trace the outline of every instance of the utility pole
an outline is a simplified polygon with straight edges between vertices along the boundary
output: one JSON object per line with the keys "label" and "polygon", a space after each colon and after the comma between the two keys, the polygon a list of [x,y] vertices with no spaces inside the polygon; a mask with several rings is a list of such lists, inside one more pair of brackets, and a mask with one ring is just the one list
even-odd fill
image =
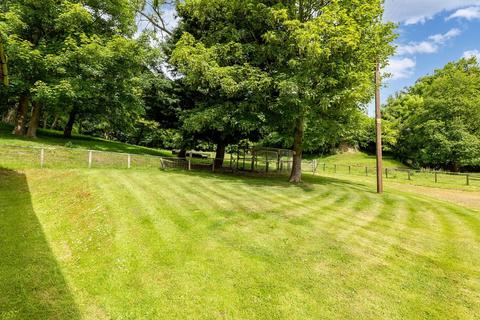
{"label": "utility pole", "polygon": [[381,105],[380,92],[381,82],[380,69],[380,65],[377,61],[375,73],[375,113],[376,135],[376,151],[377,185],[377,193],[383,193],[383,174],[382,151],[382,138],[381,115]]}

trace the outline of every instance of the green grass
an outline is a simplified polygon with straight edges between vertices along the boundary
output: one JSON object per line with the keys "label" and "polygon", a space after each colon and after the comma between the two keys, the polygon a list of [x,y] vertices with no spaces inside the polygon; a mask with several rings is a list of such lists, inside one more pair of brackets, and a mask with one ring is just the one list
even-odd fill
{"label": "green grass", "polygon": [[[346,153],[341,153],[329,156],[323,157],[318,159],[319,163],[326,163],[327,165],[331,165],[335,164],[345,166],[351,165],[354,166],[364,166],[375,167],[376,163],[376,156],[367,154],[363,152],[348,152]],[[389,156],[383,156],[383,163],[384,167],[393,168],[406,168],[406,166],[400,162]]]}
{"label": "green grass", "polygon": [[93,137],[81,135],[73,135],[72,138],[67,139],[63,138],[63,133],[58,131],[41,129],[38,130],[38,138],[34,139],[16,136],[11,134],[12,128],[11,126],[0,123],[0,146],[39,147],[61,147],[68,146],[69,148],[94,150],[110,152],[116,152],[136,154],[144,154],[160,156],[171,156],[171,152],[163,150],[144,147]]}
{"label": "green grass", "polygon": [[305,185],[295,186],[286,183],[284,178],[260,179],[202,173],[113,170],[36,170],[14,171],[0,170],[0,319],[335,319],[476,319],[480,313],[480,212],[413,195],[390,190],[383,196],[375,195],[370,184],[307,176]]}

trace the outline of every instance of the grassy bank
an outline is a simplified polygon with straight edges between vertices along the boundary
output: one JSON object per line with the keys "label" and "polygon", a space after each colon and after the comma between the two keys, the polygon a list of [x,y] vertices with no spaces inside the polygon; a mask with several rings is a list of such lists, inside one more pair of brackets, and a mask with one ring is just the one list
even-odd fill
{"label": "grassy bank", "polygon": [[477,212],[411,194],[388,191],[384,198],[375,194],[361,182],[347,182],[330,178],[306,177],[308,183],[295,187],[279,179],[259,179],[196,173],[112,170],[1,170],[0,176],[0,318],[29,319],[185,318],[208,319],[222,318],[237,319],[475,319],[480,312],[480,219]]}
{"label": "grassy bank", "polygon": [[67,139],[63,138],[63,133],[58,131],[42,129],[38,129],[38,138],[34,139],[16,136],[11,134],[12,128],[11,126],[0,123],[0,146],[2,145],[26,147],[67,147],[77,149],[82,149],[137,154],[144,154],[160,156],[171,156],[171,152],[162,150],[127,144],[115,141],[112,141],[99,138],[81,135],[74,135],[70,138]]}

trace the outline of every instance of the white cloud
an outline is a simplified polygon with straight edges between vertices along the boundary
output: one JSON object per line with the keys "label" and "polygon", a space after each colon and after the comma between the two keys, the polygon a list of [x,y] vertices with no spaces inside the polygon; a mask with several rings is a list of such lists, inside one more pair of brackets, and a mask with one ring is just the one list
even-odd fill
{"label": "white cloud", "polygon": [[431,19],[436,15],[442,12],[460,9],[470,6],[480,5],[480,0],[385,0],[385,18],[387,21],[400,22],[408,24],[412,24],[423,23]]}
{"label": "white cloud", "polygon": [[432,42],[425,41],[418,43],[416,43],[412,42],[407,45],[402,45],[398,46],[397,50],[397,54],[402,55],[407,55],[405,54],[411,55],[419,53],[426,54],[434,53],[438,51],[439,48],[440,47],[436,44]]}
{"label": "white cloud", "polygon": [[480,19],[480,6],[475,6],[477,7],[470,7],[458,10],[447,18],[446,20],[449,20],[457,18],[462,18],[468,20]]}
{"label": "white cloud", "polygon": [[411,77],[414,73],[416,65],[415,61],[409,58],[390,58],[389,65],[385,68],[384,72],[392,75],[390,79],[394,80],[398,79],[407,78]]}
{"label": "white cloud", "polygon": [[462,57],[465,58],[469,58],[476,57],[478,62],[480,62],[480,50],[469,50],[464,52]]}
{"label": "white cloud", "polygon": [[460,35],[461,34],[461,30],[454,28],[444,34],[438,34],[430,36],[427,41],[417,42],[412,42],[406,45],[399,45],[397,49],[397,54],[402,55],[426,54],[436,53],[439,49],[441,45],[444,45],[447,41]]}
{"label": "white cloud", "polygon": [[461,30],[454,28],[444,34],[437,34],[429,37],[429,39],[435,43],[441,44],[446,42],[447,41],[460,35],[461,34]]}

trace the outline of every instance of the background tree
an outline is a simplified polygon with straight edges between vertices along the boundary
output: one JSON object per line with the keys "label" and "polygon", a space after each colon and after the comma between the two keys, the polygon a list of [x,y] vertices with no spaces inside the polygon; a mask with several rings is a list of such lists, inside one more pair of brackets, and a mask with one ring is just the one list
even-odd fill
{"label": "background tree", "polygon": [[461,169],[478,169],[480,165],[480,68],[478,62],[474,59],[463,59],[457,62],[448,63],[443,69],[438,70],[432,75],[421,78],[416,84],[402,93],[389,99],[385,108],[385,118],[393,129],[391,133],[395,144],[394,150],[397,157],[406,162],[418,167],[426,167],[447,169],[457,171]]}

